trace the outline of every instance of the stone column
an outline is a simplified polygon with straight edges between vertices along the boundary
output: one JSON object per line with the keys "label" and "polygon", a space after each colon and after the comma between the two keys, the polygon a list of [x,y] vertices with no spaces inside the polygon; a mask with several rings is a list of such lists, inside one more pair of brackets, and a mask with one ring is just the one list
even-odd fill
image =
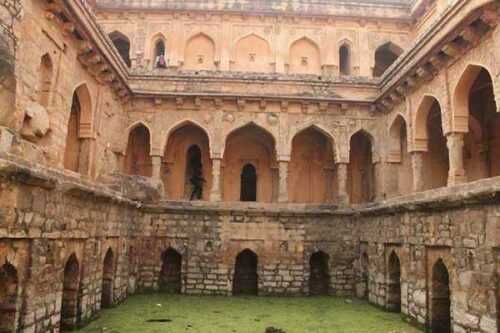
{"label": "stone column", "polygon": [[157,180],[161,180],[161,167],[162,157],[153,155],[152,157],[151,155],[152,165],[152,179]]}
{"label": "stone column", "polygon": [[413,192],[419,192],[423,190],[424,189],[423,168],[423,154],[426,152],[420,151],[412,151],[411,154],[412,181],[412,185]]}
{"label": "stone column", "polygon": [[288,166],[289,162],[287,161],[279,161],[279,191],[278,202],[282,203],[286,203],[289,199],[288,194]]}
{"label": "stone column", "polygon": [[213,158],[212,161],[212,187],[210,191],[210,201],[213,202],[218,202],[222,200],[221,191],[221,159],[219,158]]}
{"label": "stone column", "polygon": [[463,154],[464,142],[464,133],[450,133],[446,136],[447,140],[447,145],[449,153],[449,165],[448,182],[448,186],[464,183],[466,181],[464,165],[464,158]]}
{"label": "stone column", "polygon": [[336,165],[337,175],[338,197],[338,202],[339,206],[348,206],[349,204],[349,198],[347,188],[348,167],[348,163],[337,163]]}

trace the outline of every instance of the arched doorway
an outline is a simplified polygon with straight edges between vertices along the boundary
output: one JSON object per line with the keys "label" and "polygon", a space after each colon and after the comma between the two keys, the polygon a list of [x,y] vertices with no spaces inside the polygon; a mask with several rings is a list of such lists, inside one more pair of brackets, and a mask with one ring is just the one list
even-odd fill
{"label": "arched doorway", "polygon": [[115,31],[108,35],[119,53],[121,57],[127,66],[127,67],[131,67],[130,52],[130,42],[129,38],[120,32],[116,31]]}
{"label": "arched doorway", "polygon": [[81,105],[77,94],[75,93],[73,96],[71,109],[68,123],[67,132],[65,152],[64,159],[64,168],[75,172],[79,172],[81,148],[80,131]]}
{"label": "arched doorway", "polygon": [[186,161],[185,182],[184,198],[190,198],[190,200],[201,200],[203,197],[204,178],[203,175],[203,165],[201,149],[198,145],[193,145],[188,148],[187,154]]}
{"label": "arched doorway", "polygon": [[371,137],[365,131],[359,131],[351,137],[350,144],[350,157],[348,171],[348,184],[350,199],[351,204],[358,204],[372,202],[375,198],[375,179],[372,155],[372,144]]}
{"label": "arched doorway", "polygon": [[289,202],[296,203],[321,203],[332,202],[335,195],[333,187],[335,175],[333,147],[333,140],[314,127],[310,127],[302,131],[295,136],[292,141],[292,149],[289,170],[288,184]]}
{"label": "arched doorway", "polygon": [[457,105],[457,113],[463,108],[463,112],[468,112],[468,131],[464,138],[464,165],[466,172],[467,180],[472,181],[484,178],[500,176],[500,113],[497,112],[492,79],[490,74],[485,68],[478,66],[469,66],[463,75],[457,87],[455,100]]}
{"label": "arched doorway", "polygon": [[182,287],[182,257],[180,253],[173,249],[169,247],[162,255],[162,265],[160,273],[159,286],[160,291],[170,293],[174,293],[178,294],[181,293]]}
{"label": "arched doorway", "polygon": [[[258,176],[256,183],[256,195],[255,197],[258,202],[271,202],[277,200],[278,184],[278,179],[275,145],[275,141],[272,135],[261,127],[251,123],[234,131],[227,136],[224,152],[222,177],[223,187],[223,201],[240,201],[242,198],[242,176],[249,176],[251,181],[254,174]],[[253,174],[252,166],[256,170]]]}
{"label": "arched doorway", "polygon": [[150,152],[150,135],[149,130],[142,124],[137,126],[132,130],[130,131],[125,159],[125,172],[130,175],[137,175],[147,177],[151,177],[152,173],[152,162]]}
{"label": "arched doorway", "polygon": [[403,52],[403,50],[398,46],[391,42],[388,42],[378,47],[375,53],[375,64],[373,70],[373,76],[378,77],[382,76],[387,69],[392,65]]}
{"label": "arched doorway", "polygon": [[343,44],[339,49],[339,69],[340,75],[348,76],[351,75],[351,53],[350,48],[348,44]]}
{"label": "arched doorway", "polygon": [[450,310],[451,302],[449,272],[441,258],[435,264],[432,271],[431,314],[431,329],[433,333],[451,333],[451,315]]}
{"label": "arched doorway", "polygon": [[153,61],[154,59],[154,68],[165,68],[168,66],[168,62],[166,52],[166,48],[165,43],[163,39],[160,39],[155,42]]}
{"label": "arched doorway", "polygon": [[64,269],[63,290],[61,312],[61,329],[64,331],[74,329],[78,320],[78,310],[79,304],[78,300],[79,294],[79,289],[80,275],[79,264],[75,254],[72,254],[67,261]]}
{"label": "arched doorway", "polygon": [[253,202],[257,201],[257,173],[255,167],[251,164],[246,164],[243,168],[241,174],[241,181],[240,186],[241,188],[240,201],[247,202]]}
{"label": "arched doorway", "polygon": [[413,182],[411,166],[411,159],[408,152],[408,146],[407,142],[408,138],[407,131],[407,125],[405,119],[400,115],[398,115],[393,122],[390,128],[389,134],[390,138],[390,142],[389,161],[393,164],[396,169],[392,176],[396,178],[394,188],[391,192],[392,195],[401,195],[410,194],[412,191],[412,186]]}
{"label": "arched doorway", "polygon": [[252,251],[247,249],[238,254],[236,258],[234,275],[233,280],[233,295],[258,295],[258,276],[257,272],[258,258],[256,254]]}
{"label": "arched doorway", "polygon": [[195,171],[198,173],[197,182],[201,187],[201,192],[192,199],[200,199],[208,201],[212,177],[212,163],[210,157],[210,145],[209,138],[205,130],[196,124],[191,122],[185,122],[172,129],[167,139],[167,143],[165,147],[161,174],[165,187],[168,199],[173,200],[190,200],[193,190],[193,185],[191,181]]}
{"label": "arched doorway", "polygon": [[18,278],[17,271],[14,266],[7,262],[0,267],[0,332],[10,333],[15,331],[17,327],[16,322],[16,314],[18,286]]}
{"label": "arched doorway", "polygon": [[312,254],[309,261],[310,270],[309,285],[309,294],[313,296],[325,295],[329,295],[330,284],[329,261],[329,257],[325,252],[319,251]]}
{"label": "arched doorway", "polygon": [[114,256],[113,252],[111,248],[109,248],[106,253],[105,258],[103,264],[102,289],[101,298],[101,307],[104,308],[109,307],[113,305],[113,295],[114,273]]}
{"label": "arched doorway", "polygon": [[369,297],[369,258],[367,253],[363,252],[360,258],[360,285],[358,293],[358,297],[362,299],[368,299]]}
{"label": "arched doorway", "polygon": [[387,306],[386,306],[389,311],[397,312],[401,312],[401,269],[400,262],[399,258],[394,251],[389,255],[388,266],[388,279],[387,302]]}

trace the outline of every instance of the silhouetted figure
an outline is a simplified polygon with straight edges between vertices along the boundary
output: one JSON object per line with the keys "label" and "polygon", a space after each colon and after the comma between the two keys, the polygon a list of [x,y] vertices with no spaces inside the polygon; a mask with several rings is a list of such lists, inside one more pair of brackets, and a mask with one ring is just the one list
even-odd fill
{"label": "silhouetted figure", "polygon": [[190,181],[192,185],[192,191],[191,195],[190,200],[194,200],[194,199],[198,200],[202,199],[203,191],[203,183],[205,183],[206,182],[202,175],[202,171],[201,164],[200,164],[193,166],[193,175],[190,179]]}

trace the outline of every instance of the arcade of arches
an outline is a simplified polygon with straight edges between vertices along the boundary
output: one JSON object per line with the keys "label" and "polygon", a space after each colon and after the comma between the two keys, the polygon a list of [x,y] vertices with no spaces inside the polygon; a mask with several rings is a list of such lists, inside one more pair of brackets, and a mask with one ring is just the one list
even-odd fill
{"label": "arcade of arches", "polygon": [[[500,219],[500,56],[499,3],[492,0],[402,0],[316,1],[313,7],[307,0],[251,2],[237,5],[221,0],[163,1],[160,9],[154,1],[64,1],[24,0],[22,13],[5,23],[3,18],[13,13],[8,0],[0,4],[0,26],[10,31],[11,45],[0,45],[9,55],[0,67],[0,333],[69,331],[97,317],[102,308],[114,307],[135,293],[149,292],[233,296],[328,296],[357,297],[384,310],[396,312],[421,328],[440,333],[500,333]],[[259,15],[247,9],[255,5]]]}

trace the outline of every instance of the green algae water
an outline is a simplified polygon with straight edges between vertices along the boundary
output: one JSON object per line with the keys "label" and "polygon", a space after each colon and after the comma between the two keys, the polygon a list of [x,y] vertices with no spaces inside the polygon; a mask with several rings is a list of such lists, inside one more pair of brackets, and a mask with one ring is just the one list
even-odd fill
{"label": "green algae water", "polygon": [[187,332],[198,333],[264,333],[269,326],[289,333],[416,333],[421,331],[404,322],[399,314],[385,312],[367,303],[358,301],[350,302],[342,298],[326,297],[280,298],[256,297],[206,297],[157,294],[131,296],[126,302],[114,308],[103,310],[99,318],[77,332],[86,333],[173,333]]}

